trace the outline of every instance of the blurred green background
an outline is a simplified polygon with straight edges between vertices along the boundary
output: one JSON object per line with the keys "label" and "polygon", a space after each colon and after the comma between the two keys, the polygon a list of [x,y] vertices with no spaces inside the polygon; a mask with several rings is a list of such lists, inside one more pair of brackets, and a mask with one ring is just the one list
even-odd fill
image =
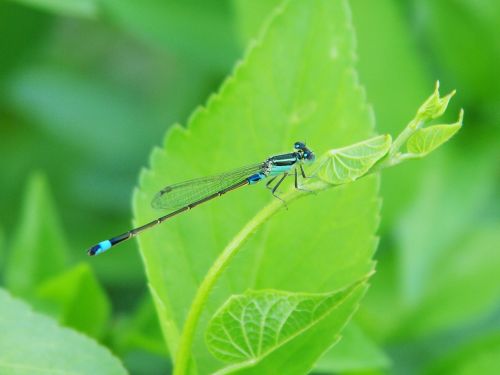
{"label": "blurred green background", "polygon": [[[117,257],[103,257],[90,262],[84,250],[94,243],[131,227],[130,199],[140,168],[147,165],[150,149],[160,144],[168,127],[177,122],[185,125],[190,113],[215,91],[234,66],[276,1],[126,0],[22,0],[0,2],[0,158],[2,162],[0,193],[0,279],[2,286],[30,301],[39,310],[54,315],[63,323],[97,338],[119,356],[132,374],[168,373],[170,365],[147,289],[140,258],[133,240],[123,245]],[[397,134],[432,90],[435,79],[440,79],[443,93],[458,89],[449,113],[456,114],[461,106],[465,109],[464,128],[452,141],[425,159],[382,172],[383,205],[377,270],[372,285],[356,320],[387,360],[370,363],[353,363],[338,372],[407,374],[476,373],[484,368],[500,374],[500,209],[499,189],[500,141],[500,3],[495,0],[468,2],[460,0],[383,0],[375,1],[350,0],[358,45],[358,72],[375,111],[378,133]],[[54,308],[58,303],[67,305],[67,293],[78,295],[78,308],[93,308],[99,317],[93,326],[81,326],[75,314]],[[75,287],[63,293],[56,286],[63,284]],[[91,291],[82,290],[82,283],[95,285]]]}

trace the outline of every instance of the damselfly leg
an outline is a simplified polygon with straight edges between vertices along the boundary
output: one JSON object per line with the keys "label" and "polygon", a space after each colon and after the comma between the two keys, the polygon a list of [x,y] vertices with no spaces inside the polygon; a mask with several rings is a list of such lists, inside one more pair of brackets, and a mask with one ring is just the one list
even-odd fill
{"label": "damselfly leg", "polygon": [[285,174],[284,172],[279,180],[272,189],[271,192],[273,196],[281,201],[288,210],[288,207],[285,200],[284,200],[276,194],[276,191],[278,188],[288,175],[288,174],[286,171]]}
{"label": "damselfly leg", "polygon": [[266,184],[265,186],[270,190],[274,189],[273,188],[271,185],[276,179],[279,176],[275,176],[271,178],[270,178]]}

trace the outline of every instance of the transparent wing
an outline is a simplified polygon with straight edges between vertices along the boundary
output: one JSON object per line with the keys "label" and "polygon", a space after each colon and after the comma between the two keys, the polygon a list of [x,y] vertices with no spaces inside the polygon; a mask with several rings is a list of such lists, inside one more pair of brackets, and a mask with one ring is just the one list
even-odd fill
{"label": "transparent wing", "polygon": [[174,210],[183,207],[227,188],[260,171],[263,167],[263,163],[260,163],[239,168],[229,172],[217,175],[190,180],[167,186],[157,193],[151,203],[153,208],[166,209]]}

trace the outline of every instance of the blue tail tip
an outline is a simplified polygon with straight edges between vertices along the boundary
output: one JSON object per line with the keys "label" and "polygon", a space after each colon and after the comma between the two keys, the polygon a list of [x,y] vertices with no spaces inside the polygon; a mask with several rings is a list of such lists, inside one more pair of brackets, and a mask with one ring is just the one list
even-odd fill
{"label": "blue tail tip", "polygon": [[99,245],[95,245],[91,247],[87,252],[89,256],[93,256],[97,254],[99,252],[100,248],[100,246]]}
{"label": "blue tail tip", "polygon": [[88,255],[91,256],[98,255],[104,252],[110,248],[111,248],[112,245],[110,241],[108,240],[104,241],[103,241],[91,247],[88,251]]}

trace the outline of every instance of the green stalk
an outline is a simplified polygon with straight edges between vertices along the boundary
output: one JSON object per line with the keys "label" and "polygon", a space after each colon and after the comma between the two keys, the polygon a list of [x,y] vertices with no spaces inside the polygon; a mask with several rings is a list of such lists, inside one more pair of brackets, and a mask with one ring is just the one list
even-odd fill
{"label": "green stalk", "polygon": [[[254,232],[283,206],[282,201],[274,200],[258,212],[237,234],[225,248],[209,270],[199,287],[189,310],[180,340],[179,348],[176,355],[174,365],[174,375],[183,375],[187,374],[188,367],[191,354],[194,337],[202,312],[211,291],[231,260],[241,249],[243,244]],[[288,202],[291,202],[298,198],[307,195],[297,190],[292,190],[283,195],[283,199]],[[332,186],[320,181],[306,185],[314,192],[320,191]]]}

